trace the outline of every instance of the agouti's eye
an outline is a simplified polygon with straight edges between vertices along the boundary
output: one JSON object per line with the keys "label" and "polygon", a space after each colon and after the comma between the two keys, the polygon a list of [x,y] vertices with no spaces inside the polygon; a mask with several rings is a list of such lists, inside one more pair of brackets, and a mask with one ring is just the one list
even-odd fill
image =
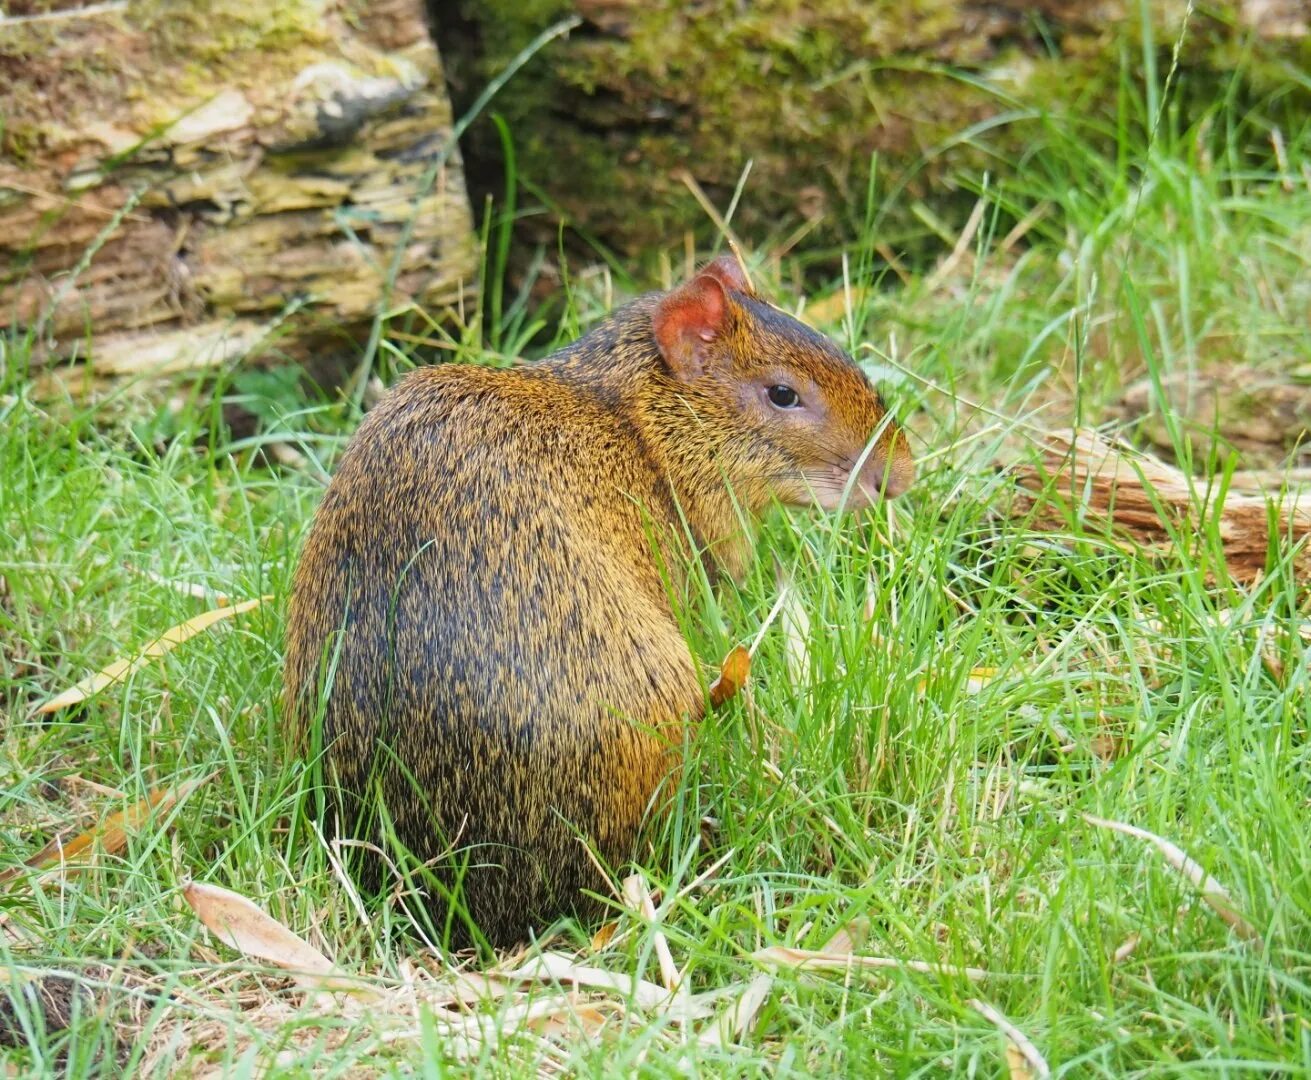
{"label": "agouti's eye", "polygon": [[800,403],[799,394],[791,387],[780,384],[767,387],[767,395],[771,404],[780,409],[788,409],[797,407]]}

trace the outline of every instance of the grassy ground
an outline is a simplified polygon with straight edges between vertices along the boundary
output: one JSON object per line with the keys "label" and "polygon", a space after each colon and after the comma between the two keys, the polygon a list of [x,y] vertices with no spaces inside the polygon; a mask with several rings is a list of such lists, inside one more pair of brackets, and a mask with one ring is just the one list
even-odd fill
{"label": "grassy ground", "polygon": [[[810,310],[873,370],[914,432],[922,476],[912,496],[861,521],[778,515],[765,525],[758,570],[690,618],[693,651],[711,665],[735,642],[758,642],[750,689],[699,731],[675,815],[640,860],[659,907],[655,924],[624,914],[608,947],[592,952],[589,928],[561,927],[550,945],[591,966],[659,983],[661,939],[705,1019],[613,991],[527,1024],[524,1003],[559,1001],[559,988],[535,983],[473,1008],[491,1025],[466,1041],[450,1035],[450,971],[406,933],[395,902],[360,913],[322,844],[297,816],[301,771],[282,757],[277,700],[284,602],[297,547],[352,416],[346,408],[288,410],[285,395],[265,402],[266,434],[300,452],[301,466],[268,468],[249,441],[233,444],[211,408],[194,401],[170,409],[166,424],[112,407],[38,403],[27,380],[24,342],[6,342],[0,417],[0,869],[30,857],[59,830],[79,831],[167,786],[207,778],[178,804],[128,830],[126,846],[83,872],[22,873],[0,892],[0,1032],[6,1069],[78,1076],[132,1069],[274,1075],[447,1072],[469,1062],[488,1074],[872,1074],[1042,1075],[985,1013],[1004,1015],[1061,1075],[1311,1072],[1311,767],[1304,595],[1282,558],[1255,587],[1227,580],[1212,530],[1163,557],[1123,549],[1072,515],[1062,533],[1040,533],[1005,513],[1011,480],[991,463],[1035,429],[1098,421],[1122,384],[1220,364],[1291,373],[1311,362],[1311,201],[1306,132],[1282,132],[1283,159],[1239,151],[1263,137],[1260,115],[1224,101],[1186,125],[1128,91],[1119,124],[1040,123],[1022,180],[986,187],[972,233],[943,237],[944,263],[895,275],[872,269],[879,209],[906,193],[874,193],[869,238],[852,249],[849,276]],[[373,987],[378,998],[306,1010],[294,985],[206,933],[181,893],[190,878],[245,895]],[[33,705],[215,604],[215,595],[273,600],[183,644],[72,711],[35,718]],[[1089,824],[1085,814],[1130,824],[1177,843],[1219,882],[1260,940],[1244,940],[1149,843]],[[898,960],[888,969],[799,972],[763,948],[824,948]],[[604,278],[576,282],[565,327],[597,317],[608,295]],[[70,1008],[65,1027],[31,1003],[36,978]],[[512,352],[524,317],[507,299],[499,348]],[[774,619],[777,562],[793,581],[786,610]],[[1189,431],[1167,423],[1187,461]],[[418,1009],[406,980],[438,1003]],[[763,269],[788,281],[789,261]]]}

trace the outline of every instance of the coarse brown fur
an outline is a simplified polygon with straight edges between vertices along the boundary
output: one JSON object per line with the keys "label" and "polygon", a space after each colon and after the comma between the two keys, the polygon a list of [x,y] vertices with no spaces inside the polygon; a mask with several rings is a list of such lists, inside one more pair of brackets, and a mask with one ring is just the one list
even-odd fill
{"label": "coarse brown fur", "polygon": [[[495,945],[512,944],[564,911],[595,912],[583,891],[604,889],[583,841],[614,867],[631,857],[642,822],[676,776],[684,727],[703,714],[703,687],[669,600],[686,586],[687,559],[701,557],[712,571],[741,575],[751,547],[742,522],[772,501],[862,504],[882,485],[894,492],[908,485],[912,467],[904,439],[860,370],[828,340],[750,294],[735,265],[720,260],[674,293],[641,297],[552,358],[509,370],[446,364],[406,377],[360,425],[322,502],[296,571],[287,638],[285,713],[306,752],[320,744],[327,777],[341,792],[344,830],[378,842],[377,811],[416,860],[435,864],[429,907],[455,943],[471,937],[445,893],[454,889],[479,932]],[[783,416],[767,401],[768,387],[787,379],[809,402]],[[321,715],[321,742],[308,737]]]}

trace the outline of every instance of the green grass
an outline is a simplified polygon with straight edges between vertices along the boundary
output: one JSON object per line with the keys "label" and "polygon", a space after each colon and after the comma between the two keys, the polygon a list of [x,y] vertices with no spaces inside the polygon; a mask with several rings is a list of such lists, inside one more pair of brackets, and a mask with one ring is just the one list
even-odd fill
{"label": "green grass", "polygon": [[[711,666],[736,642],[759,640],[749,693],[706,722],[693,741],[676,811],[641,859],[672,955],[692,991],[738,995],[763,969],[752,952],[775,944],[817,949],[841,930],[866,933],[862,954],[987,969],[985,980],[905,970],[803,974],[780,967],[750,1030],[719,1048],[697,1041],[708,1022],[618,1006],[601,1035],[546,1038],[501,1016],[507,1043],[474,1050],[470,1064],[492,1076],[539,1068],[566,1074],[1007,1075],[1004,1040],[969,1000],[994,1005],[1066,1076],[1311,1072],[1311,761],[1304,587],[1278,555],[1255,587],[1226,578],[1214,521],[1166,556],[1123,549],[1073,515],[1060,533],[1041,533],[1006,512],[1011,480],[991,464],[1036,428],[1099,421],[1122,384],[1223,363],[1291,373],[1311,361],[1311,190],[1307,131],[1282,131],[1290,169],[1236,151],[1262,117],[1223,100],[1202,117],[1149,112],[1126,86],[1117,123],[1046,119],[1019,180],[977,185],[985,202],[975,235],[948,275],[913,267],[902,284],[865,258],[890,193],[871,196],[870,235],[852,249],[851,305],[829,328],[879,375],[923,462],[914,494],[865,520],[777,514],[765,523],[756,570],[688,616],[693,652]],[[0,1053],[10,1073],[116,1074],[121,1068],[282,1076],[456,1071],[453,1042],[394,988],[424,953],[395,904],[375,904],[362,921],[318,839],[299,816],[302,770],[284,757],[278,703],[282,618],[295,553],[352,416],[346,407],[292,408],[279,381],[246,380],[268,422],[260,437],[233,443],[202,395],[160,417],[39,399],[28,376],[28,343],[9,340],[0,395],[0,868],[21,862],[62,829],[76,831],[164,786],[211,776],[182,803],[130,833],[126,849],[79,874],[27,874],[0,891],[0,1025],[17,1045]],[[385,1005],[305,1012],[291,984],[227,949],[202,928],[179,891],[190,878],[233,888],[386,992]],[[70,713],[32,717],[36,703],[212,605],[169,582],[272,603],[191,640]],[[1224,886],[1263,940],[1243,942],[1147,844],[1088,825],[1085,813],[1143,827],[1181,846]],[[501,362],[543,323],[520,300],[494,293],[502,321],[447,342],[461,360]],[[626,916],[615,944],[585,962],[659,982],[654,929]],[[86,988],[66,1029],[48,1031],[22,986],[55,972]],[[573,276],[560,326],[589,323],[602,312],[605,280]],[[306,467],[267,467],[258,448],[273,439],[299,450]],[[789,610],[760,633],[778,596],[775,564],[793,580]],[[586,949],[590,928],[563,927],[551,947]],[[1176,456],[1207,474],[1178,424]],[[385,371],[408,364],[403,348],[383,340]],[[1008,245],[1007,233],[1032,214],[1032,228]]]}

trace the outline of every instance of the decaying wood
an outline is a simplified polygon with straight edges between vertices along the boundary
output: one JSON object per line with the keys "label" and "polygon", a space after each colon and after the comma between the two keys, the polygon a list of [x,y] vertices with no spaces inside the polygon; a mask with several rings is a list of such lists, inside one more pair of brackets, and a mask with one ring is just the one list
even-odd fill
{"label": "decaying wood", "polygon": [[1289,463],[1304,466],[1311,463],[1311,384],[1296,375],[1232,363],[1196,372],[1182,372],[1160,378],[1159,384],[1146,377],[1126,387],[1110,415],[1134,426],[1135,437],[1149,442],[1154,450],[1169,460],[1175,453],[1174,440],[1161,406],[1163,402],[1181,437],[1189,444],[1195,461],[1204,462],[1214,457],[1223,463],[1235,454],[1237,466],[1247,469],[1271,469]]}
{"label": "decaying wood", "polygon": [[1294,565],[1299,577],[1311,577],[1311,499],[1283,489],[1276,474],[1247,474],[1255,486],[1247,491],[1231,488],[1221,497],[1214,487],[1154,458],[1110,442],[1090,431],[1048,433],[1038,441],[1037,458],[1010,466],[1019,486],[1009,512],[1041,530],[1067,532],[1073,515],[1084,522],[1087,529],[1108,534],[1148,550],[1166,553],[1192,541],[1207,523],[1215,521],[1229,573],[1236,582],[1251,583],[1264,574],[1272,541],[1282,552],[1295,548]]}
{"label": "decaying wood", "polygon": [[[380,304],[416,304],[435,313],[459,301],[476,274],[471,219],[458,153],[447,153],[452,120],[438,54],[426,28],[421,0],[379,0],[365,6],[342,0],[252,4],[231,0],[198,5],[159,0],[132,0],[120,5],[59,4],[58,18],[0,18],[0,83],[5,85],[0,150],[0,328],[38,329],[38,357],[88,359],[97,373],[126,374],[207,367],[268,346],[273,327],[279,352],[302,359],[326,333],[365,325]],[[396,262],[395,291],[388,296],[384,284]]]}

